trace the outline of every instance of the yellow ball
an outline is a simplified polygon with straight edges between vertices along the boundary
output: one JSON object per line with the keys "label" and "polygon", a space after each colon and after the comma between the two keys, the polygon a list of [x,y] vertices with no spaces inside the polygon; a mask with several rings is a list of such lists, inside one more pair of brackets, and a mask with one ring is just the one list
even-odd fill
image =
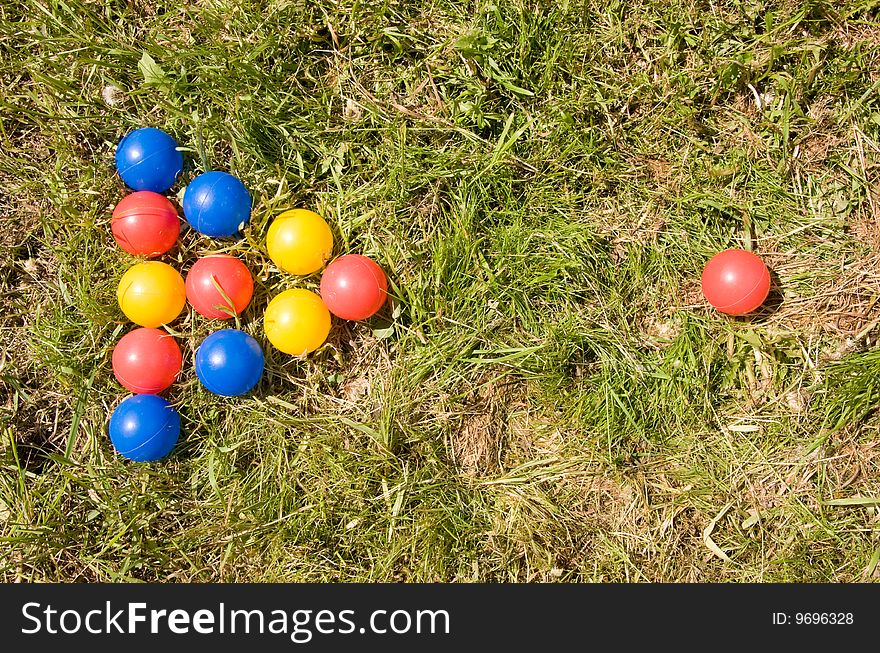
{"label": "yellow ball", "polygon": [[144,327],[154,328],[171,322],[182,312],[186,301],[185,284],[180,274],[168,264],[155,261],[151,261],[136,264],[125,273],[119,283],[117,291],[118,302],[124,314],[134,323]]}
{"label": "yellow ball", "polygon": [[330,313],[318,294],[304,289],[290,289],[279,294],[270,302],[264,314],[264,330],[268,339],[276,348],[285,353],[298,356],[303,356],[321,346],[328,336],[331,324]]}
{"label": "yellow ball", "polygon": [[270,226],[267,235],[267,245],[269,256],[278,267],[289,273],[297,275],[309,275],[321,269],[332,256],[333,242],[332,233],[326,221],[316,213],[303,209],[294,209],[285,212],[276,217]]}

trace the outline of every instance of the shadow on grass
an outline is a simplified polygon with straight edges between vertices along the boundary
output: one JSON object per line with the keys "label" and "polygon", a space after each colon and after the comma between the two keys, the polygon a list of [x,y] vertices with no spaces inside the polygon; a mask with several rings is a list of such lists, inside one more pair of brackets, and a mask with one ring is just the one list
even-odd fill
{"label": "shadow on grass", "polygon": [[779,311],[784,301],[783,287],[779,276],[772,270],[770,270],[770,289],[767,298],[759,309],[749,316],[745,316],[747,321],[754,324],[760,324],[764,323],[778,311]]}

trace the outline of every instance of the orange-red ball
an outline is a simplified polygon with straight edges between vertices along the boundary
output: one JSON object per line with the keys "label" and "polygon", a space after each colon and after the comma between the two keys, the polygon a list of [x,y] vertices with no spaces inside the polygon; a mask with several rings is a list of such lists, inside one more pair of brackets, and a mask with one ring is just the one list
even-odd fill
{"label": "orange-red ball", "polygon": [[187,299],[196,311],[206,317],[214,319],[226,319],[242,312],[247,306],[252,298],[254,287],[252,276],[243,262],[233,256],[220,255],[201,258],[191,267],[185,282]]}
{"label": "orange-red ball", "polygon": [[731,315],[742,315],[756,310],[768,297],[770,286],[770,276],[768,268],[760,258],[751,252],[739,249],[729,249],[716,254],[705,266],[701,280],[703,293],[708,302],[719,311]]}
{"label": "orange-red ball", "polygon": [[182,363],[182,354],[174,338],[164,331],[153,328],[138,328],[128,333],[120,339],[113,351],[112,358],[113,372],[119,383],[132,392],[138,394],[156,394],[168,388],[174,381],[180,371]]}
{"label": "orange-red ball", "polygon": [[173,247],[177,240],[180,230],[180,220],[175,206],[163,195],[148,191],[139,191],[124,197],[117,205],[113,212],[111,226],[113,237],[122,249],[132,254],[153,257],[159,256]]}
{"label": "orange-red ball", "polygon": [[348,320],[361,320],[371,317],[383,306],[387,298],[387,279],[381,267],[372,260],[364,256],[353,254],[340,257],[328,265],[322,276],[320,284],[320,294],[329,311],[340,318]]}

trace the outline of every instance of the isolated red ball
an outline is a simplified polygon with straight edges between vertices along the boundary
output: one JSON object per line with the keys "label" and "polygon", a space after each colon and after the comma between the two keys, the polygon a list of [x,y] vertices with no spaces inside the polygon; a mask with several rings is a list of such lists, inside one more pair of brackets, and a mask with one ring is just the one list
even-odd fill
{"label": "isolated red ball", "polygon": [[114,349],[112,356],[112,365],[114,374],[121,385],[136,394],[156,394],[168,388],[174,381],[180,371],[182,363],[181,351],[174,338],[166,332],[155,328],[137,328],[121,338]]}
{"label": "isolated red ball", "polygon": [[139,191],[124,197],[117,205],[113,212],[111,227],[114,238],[121,248],[132,254],[150,257],[156,257],[170,250],[177,240],[180,230],[180,220],[175,206],[163,195],[148,191]]}
{"label": "isolated red ball", "polygon": [[763,303],[769,294],[770,284],[770,276],[768,268],[759,257],[748,251],[737,249],[730,249],[717,254],[706,264],[702,276],[702,291],[708,302],[719,311],[731,315],[742,315],[755,310]]}
{"label": "isolated red ball", "polygon": [[383,306],[387,298],[387,279],[381,267],[369,258],[354,254],[340,257],[329,264],[323,273],[320,284],[321,297],[330,312],[340,318],[348,320],[361,320],[371,317]]}
{"label": "isolated red ball", "polygon": [[[194,263],[187,275],[185,282],[187,299],[196,311],[206,317],[214,319],[227,319],[233,316],[232,311],[238,315],[246,308],[252,298],[254,286],[252,277],[247,267],[238,259],[231,256],[219,255],[201,258]],[[223,293],[218,290],[218,284]],[[232,302],[231,307],[228,300]]]}

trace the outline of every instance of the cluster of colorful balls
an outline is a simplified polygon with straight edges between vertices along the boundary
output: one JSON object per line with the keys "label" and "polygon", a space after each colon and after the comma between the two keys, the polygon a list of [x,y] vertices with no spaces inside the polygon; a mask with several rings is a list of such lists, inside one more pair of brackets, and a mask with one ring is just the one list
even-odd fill
{"label": "cluster of colorful balls", "polygon": [[[170,387],[182,369],[182,353],[173,336],[158,327],[172,323],[183,311],[187,301],[197,313],[211,320],[225,320],[242,313],[249,304],[255,287],[246,264],[231,255],[211,255],[196,260],[184,280],[178,271],[163,261],[136,262],[123,276],[116,291],[119,304],[126,317],[139,326],[122,337],[112,353],[112,369],[119,383],[135,395],[123,400],[109,418],[110,441],[121,455],[133,461],[155,461],[169,454],[179,439],[181,418],[170,402],[157,395]],[[159,129],[147,128],[131,131],[117,144],[116,167],[124,183],[135,191],[121,200],[112,214],[112,235],[121,248],[137,257],[156,258],[172,249],[180,234],[180,222],[176,207],[163,194],[174,185],[183,168],[183,157],[174,138]],[[335,260],[323,271],[319,295],[304,289],[286,290],[273,299],[264,313],[264,328],[267,339],[282,352],[303,357],[322,345],[330,332],[332,314],[347,320],[364,320],[379,311],[387,297],[387,279],[382,269],[370,259],[359,255],[346,255]],[[264,354],[257,340],[242,330],[226,328],[206,336],[195,353],[195,371],[200,382],[209,392],[224,396],[240,396],[258,385],[264,370]],[[213,171],[196,176],[185,189],[182,203],[185,220],[194,230],[206,236],[222,238],[236,235],[250,219],[251,197],[243,183],[229,173]],[[270,257],[280,269],[295,275],[309,275],[321,270],[332,256],[333,238],[329,226],[317,213],[297,208],[279,215],[270,226],[267,242]]]}

